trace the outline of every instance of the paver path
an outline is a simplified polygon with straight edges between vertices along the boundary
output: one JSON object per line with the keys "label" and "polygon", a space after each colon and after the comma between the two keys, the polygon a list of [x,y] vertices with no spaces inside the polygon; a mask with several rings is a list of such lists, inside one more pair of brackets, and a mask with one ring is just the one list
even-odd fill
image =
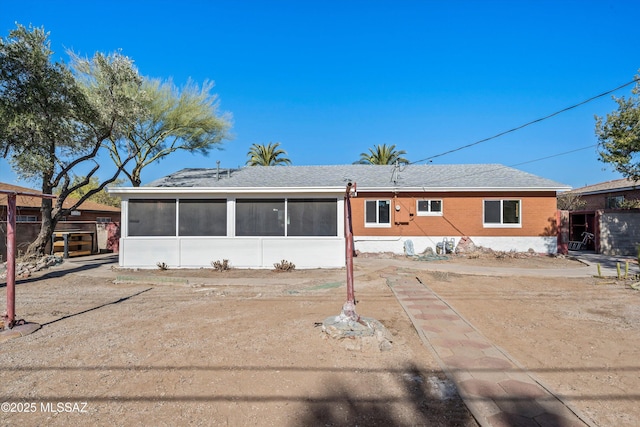
{"label": "paver path", "polygon": [[542,384],[502,350],[494,345],[413,274],[393,268],[388,268],[381,273],[413,323],[424,344],[432,351],[441,367],[456,385],[460,395],[480,425],[493,427],[502,426],[546,426],[563,427],[592,425],[586,418],[555,396],[552,390]]}

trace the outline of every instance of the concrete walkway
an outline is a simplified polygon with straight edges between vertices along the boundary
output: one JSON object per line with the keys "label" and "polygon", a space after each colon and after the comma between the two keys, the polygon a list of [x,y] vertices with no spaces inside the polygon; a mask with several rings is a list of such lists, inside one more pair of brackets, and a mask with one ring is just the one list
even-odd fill
{"label": "concrete walkway", "polygon": [[[390,267],[380,271],[413,324],[424,345],[430,349],[443,370],[455,384],[465,403],[480,425],[484,427],[595,426],[592,422],[577,410],[556,396],[553,390],[525,369],[507,353],[493,344],[465,319],[413,274],[410,270],[446,271],[461,274],[490,276],[557,277],[589,278],[598,275],[598,265],[603,276],[616,277],[618,262],[624,269],[624,263],[634,259],[629,257],[619,257],[573,251],[570,255],[578,259],[583,265],[568,269],[529,269],[473,266],[460,263],[437,263],[408,260],[393,260]],[[639,268],[634,264],[634,273]]]}
{"label": "concrete walkway", "polygon": [[524,427],[557,426],[567,427],[592,425],[585,417],[555,396],[553,392],[503,351],[495,346],[425,284],[420,282],[414,275],[393,268],[381,273],[411,320],[424,344],[430,349],[443,370],[455,384],[465,403],[481,426],[520,426]]}

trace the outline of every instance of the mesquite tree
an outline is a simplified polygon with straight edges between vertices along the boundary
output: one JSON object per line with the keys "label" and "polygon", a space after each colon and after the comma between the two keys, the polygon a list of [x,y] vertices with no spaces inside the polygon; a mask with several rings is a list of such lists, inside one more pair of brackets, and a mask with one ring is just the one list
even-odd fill
{"label": "mesquite tree", "polygon": [[[42,225],[38,237],[28,248],[26,255],[37,256],[43,254],[58,221],[88,198],[116,179],[126,163],[137,154],[128,147],[122,154],[122,165],[109,169],[109,177],[100,181],[100,185],[85,193],[73,206],[62,207],[67,196],[90,181],[104,164],[97,161],[98,155],[105,150],[105,142],[121,136],[145,111],[144,92],[140,90],[142,80],[130,59],[118,53],[107,54],[97,53],[89,59],[71,54],[70,66],[61,61],[54,61],[48,34],[43,29],[18,25],[6,38],[0,39],[0,153],[7,158],[15,172],[22,178],[39,183],[43,193],[50,194],[57,188],[56,200],[42,199]],[[85,178],[74,180],[78,175]]]}
{"label": "mesquite tree", "polygon": [[[231,125],[231,116],[227,113],[218,113],[217,95],[211,93],[213,82],[206,82],[201,86],[190,81],[180,89],[169,80],[164,82],[156,79],[145,79],[142,88],[146,95],[145,106],[145,114],[140,116],[131,127],[127,129],[123,136],[114,134],[108,143],[109,153],[116,165],[123,166],[123,172],[135,187],[140,186],[142,181],[141,174],[142,170],[151,163],[157,162],[172,153],[179,150],[206,155],[214,148],[219,147],[224,139],[229,138],[228,131]],[[128,153],[136,153],[128,166],[122,165],[128,161]]]}

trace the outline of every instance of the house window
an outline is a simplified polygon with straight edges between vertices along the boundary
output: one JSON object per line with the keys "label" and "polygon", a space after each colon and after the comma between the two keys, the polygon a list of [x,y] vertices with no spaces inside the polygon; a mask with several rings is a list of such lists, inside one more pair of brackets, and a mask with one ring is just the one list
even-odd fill
{"label": "house window", "polygon": [[365,200],[365,227],[390,227],[390,200]]}
{"label": "house window", "polygon": [[110,217],[96,217],[96,222],[99,223],[108,223],[112,222]]}
{"label": "house window", "polygon": [[38,217],[34,215],[16,215],[16,222],[36,222],[38,221]]}
{"label": "house window", "polygon": [[521,214],[520,210],[521,202],[520,200],[484,200],[484,227],[521,227]]}
{"label": "house window", "polygon": [[227,216],[226,199],[194,199],[184,200],[180,199],[178,207],[179,213],[179,236],[226,236],[227,232]]}
{"label": "house window", "polygon": [[606,198],[606,202],[605,207],[608,209],[615,209],[620,207],[623,203],[625,199],[623,195],[619,195],[617,196],[607,196]]}
{"label": "house window", "polygon": [[437,215],[441,216],[443,211],[442,206],[442,200],[417,200],[417,216],[433,216]]}
{"label": "house window", "polygon": [[238,199],[236,202],[236,236],[285,236],[285,203],[284,199]]}
{"label": "house window", "polygon": [[287,236],[337,236],[337,199],[287,199]]}
{"label": "house window", "polygon": [[176,236],[176,200],[129,200],[128,205],[128,236]]}

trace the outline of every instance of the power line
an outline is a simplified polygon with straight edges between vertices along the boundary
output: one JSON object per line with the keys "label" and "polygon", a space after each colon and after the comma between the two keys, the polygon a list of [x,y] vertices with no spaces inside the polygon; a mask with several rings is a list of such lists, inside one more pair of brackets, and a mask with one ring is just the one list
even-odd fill
{"label": "power line", "polygon": [[[509,166],[499,165],[495,168],[482,170],[482,171],[458,175],[458,178],[463,177],[468,177],[480,175],[484,174],[489,173],[507,168],[512,168],[521,165],[531,163],[561,156],[584,150],[597,147],[598,144],[593,144],[591,145],[547,156],[510,165]],[[443,183],[448,182],[448,178],[440,180],[436,180],[435,182],[431,182],[431,185]]]}
{"label": "power line", "polygon": [[526,164],[544,160],[557,157],[564,155],[573,153],[579,151],[591,148],[594,148],[598,146],[598,144],[593,144],[588,146],[556,154],[523,162],[511,165],[510,166],[510,167],[514,167]]}
{"label": "power line", "polygon": [[534,120],[495,135],[457,148],[419,160],[409,163],[412,164],[419,163],[459,151],[497,138],[509,133],[514,132],[523,128],[550,118],[583,105],[597,99],[610,94],[630,85],[640,81],[640,77],[636,77],[631,81],[612,89],[587,99],[583,101],[555,112],[546,116]]}

